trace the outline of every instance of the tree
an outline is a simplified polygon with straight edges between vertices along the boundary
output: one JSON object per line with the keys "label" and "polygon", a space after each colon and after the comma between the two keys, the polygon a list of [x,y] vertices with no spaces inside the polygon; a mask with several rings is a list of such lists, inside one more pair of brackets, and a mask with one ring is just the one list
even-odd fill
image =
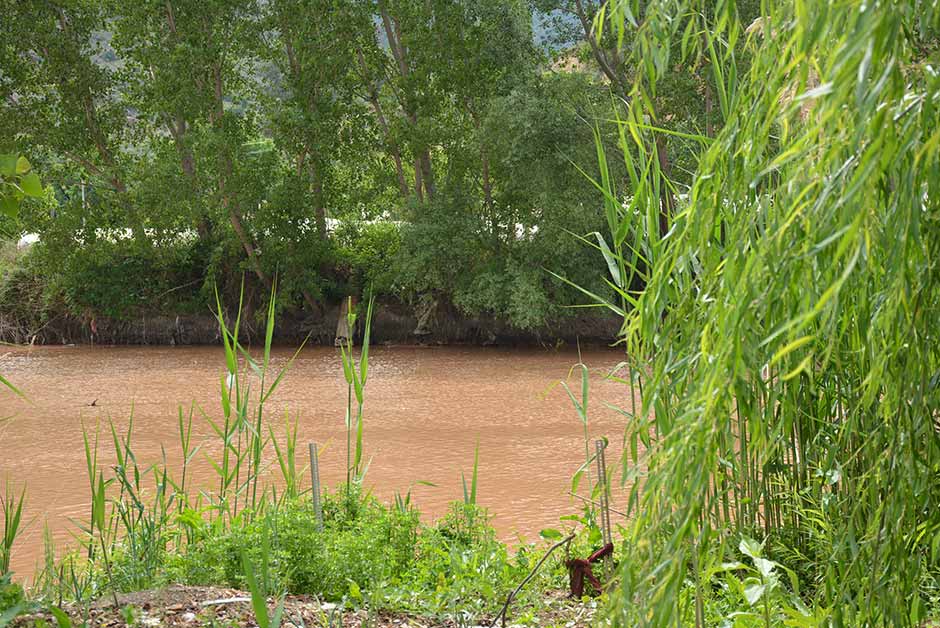
{"label": "tree", "polygon": [[264,55],[278,67],[278,83],[267,88],[281,93],[274,94],[271,114],[275,140],[290,156],[298,176],[307,179],[309,194],[314,206],[317,232],[321,240],[326,238],[326,204],[330,196],[327,188],[334,175],[334,163],[344,145],[352,144],[351,137],[357,130],[349,122],[361,123],[362,103],[353,96],[359,80],[355,73],[357,60],[374,27],[367,12],[357,3],[349,1],[323,0],[304,2],[293,0],[276,0],[265,7],[263,27],[267,33]]}
{"label": "tree", "polygon": [[[211,186],[223,213],[245,253],[250,268],[264,285],[270,286],[271,280],[262,267],[254,238],[246,226],[238,182],[237,162],[252,134],[250,120],[233,108],[243,96],[247,59],[242,41],[256,16],[254,2],[151,0],[129,5],[123,3],[112,8],[115,50],[125,65],[123,72],[130,103],[139,110],[159,142],[160,131],[167,131],[178,151],[181,169],[194,191]],[[209,219],[203,216],[199,222],[199,233],[206,238],[210,227]],[[201,148],[212,157],[200,158],[196,151]]]}
{"label": "tree", "polygon": [[16,137],[36,155],[48,149],[66,160],[71,168],[78,170],[82,179],[92,182],[113,209],[124,214],[139,241],[146,240],[143,230],[146,219],[128,202],[125,174],[130,158],[118,148],[128,136],[126,112],[116,85],[114,74],[102,64],[94,61],[95,56],[104,53],[104,40],[95,34],[104,28],[105,14],[98,2],[83,2],[70,4],[14,2],[4,10],[8,39],[3,100],[4,116],[16,121]]}

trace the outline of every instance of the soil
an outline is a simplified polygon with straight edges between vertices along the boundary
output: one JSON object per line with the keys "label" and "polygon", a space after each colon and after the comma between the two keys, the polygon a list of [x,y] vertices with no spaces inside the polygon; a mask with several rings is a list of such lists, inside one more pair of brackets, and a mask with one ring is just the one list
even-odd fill
{"label": "soil", "polygon": [[[565,344],[607,345],[616,338],[622,321],[615,317],[579,312],[546,323],[537,329],[521,330],[495,318],[484,316],[467,316],[449,304],[435,303],[433,307],[413,306],[392,300],[375,304],[372,331],[373,343],[422,345],[445,344],[494,345],[559,347]],[[8,307],[0,305],[0,343],[25,344],[176,345],[205,345],[221,343],[218,321],[211,312],[178,315],[149,312],[130,314],[120,319],[93,315],[77,316],[61,313],[41,324],[23,319]],[[279,315],[275,329],[275,340],[280,343],[296,345],[305,340],[312,344],[333,345],[342,306],[337,303],[323,306],[320,312],[284,312]],[[242,332],[246,340],[262,340],[265,331],[262,313],[257,316],[247,313],[242,316]]]}
{"label": "soil", "polygon": [[[102,599],[88,608],[80,608],[75,605],[65,605],[63,609],[68,613],[76,626],[86,625],[104,628],[130,626],[138,628],[193,628],[207,626],[216,628],[253,627],[257,626],[249,594],[239,590],[211,587],[170,586],[166,588],[117,595],[117,607],[110,597]],[[339,610],[335,604],[324,603],[312,596],[288,596],[285,601],[281,628],[433,628],[482,628],[490,624],[491,618],[478,619],[478,623],[473,625],[450,618],[432,618],[381,612],[375,615],[365,610]],[[595,611],[595,602],[584,603],[570,599],[564,591],[547,592],[545,602],[528,625],[553,626],[572,628],[589,625]],[[35,613],[18,617],[11,625],[17,628],[58,625],[50,613]],[[269,612],[273,613],[279,601],[268,600]]]}

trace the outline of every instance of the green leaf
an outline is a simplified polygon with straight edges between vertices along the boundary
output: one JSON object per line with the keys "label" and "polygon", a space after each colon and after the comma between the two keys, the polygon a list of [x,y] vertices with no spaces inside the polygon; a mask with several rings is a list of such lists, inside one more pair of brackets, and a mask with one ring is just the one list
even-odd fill
{"label": "green leaf", "polygon": [[562,533],[558,530],[553,528],[548,528],[540,530],[539,534],[543,539],[550,540],[558,540],[563,537]]}
{"label": "green leaf", "polygon": [[13,178],[16,174],[17,163],[18,161],[17,156],[13,154],[0,154],[0,176],[8,178]]}
{"label": "green leaf", "polygon": [[745,536],[739,543],[739,550],[744,554],[752,559],[761,557],[762,550],[762,546],[754,540]]}
{"label": "green leaf", "polygon": [[2,628],[8,625],[18,616],[26,611],[27,605],[23,603],[15,605],[8,609],[3,610],[0,614],[0,628]]}
{"label": "green leaf", "polygon": [[55,619],[59,628],[72,628],[72,623],[70,617],[60,608],[56,606],[50,606],[49,611]]}
{"label": "green leaf", "polygon": [[29,161],[24,156],[20,156],[17,160],[15,169],[17,175],[23,175],[30,171],[31,165]]}
{"label": "green leaf", "polygon": [[755,557],[753,560],[755,565],[765,580],[770,578],[773,574],[777,564],[773,561],[759,557]]}
{"label": "green leaf", "polygon": [[613,253],[608,246],[604,238],[599,232],[595,232],[594,234],[598,242],[599,247],[606,262],[610,273],[615,283],[618,287],[623,287],[623,280],[619,268],[618,262]]}
{"label": "green leaf", "polygon": [[744,593],[746,599],[751,606],[755,605],[763,596],[765,594],[767,587],[763,584],[755,584],[750,585],[745,588]]}
{"label": "green leaf", "polygon": [[241,554],[243,573],[250,592],[252,606],[257,624],[261,628],[278,628],[280,624],[283,612],[284,602],[283,596],[279,601],[278,605],[273,616],[269,615],[266,603],[266,599],[257,579],[254,568],[249,559],[246,551],[242,549]]}
{"label": "green leaf", "polygon": [[10,390],[15,394],[25,399],[25,395],[15,386],[0,373],[0,386],[4,386]]}
{"label": "green leaf", "polygon": [[17,199],[14,195],[20,193],[17,191],[12,192],[14,193],[0,194],[0,213],[14,219],[17,217],[19,209],[19,203]]}
{"label": "green leaf", "polygon": [[26,195],[33,197],[40,197],[43,193],[43,188],[39,177],[35,172],[30,172],[21,178],[20,183],[20,187]]}

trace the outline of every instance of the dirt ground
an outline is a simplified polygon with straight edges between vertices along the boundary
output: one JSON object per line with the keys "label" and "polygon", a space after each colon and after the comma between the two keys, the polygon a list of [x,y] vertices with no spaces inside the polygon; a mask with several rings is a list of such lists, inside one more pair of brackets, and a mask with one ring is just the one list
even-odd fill
{"label": "dirt ground", "polygon": [[[110,597],[102,599],[87,609],[65,604],[64,609],[70,616],[74,626],[155,628],[159,627],[188,628],[205,627],[220,628],[251,627],[258,626],[248,593],[239,590],[211,587],[172,586],[167,588],[117,595],[117,607]],[[458,618],[426,618],[397,613],[339,610],[335,604],[325,603],[311,596],[289,596],[285,599],[281,628],[480,628],[490,625],[491,617],[478,619],[476,624]],[[527,615],[527,625],[550,626],[572,628],[590,625],[596,608],[596,603],[584,603],[570,599],[563,591],[551,592],[536,617],[528,616],[525,609],[510,609],[508,626],[514,626],[513,619]],[[28,628],[59,625],[48,612],[18,617],[12,625],[18,628]],[[279,600],[268,600],[269,611],[272,616]]]}

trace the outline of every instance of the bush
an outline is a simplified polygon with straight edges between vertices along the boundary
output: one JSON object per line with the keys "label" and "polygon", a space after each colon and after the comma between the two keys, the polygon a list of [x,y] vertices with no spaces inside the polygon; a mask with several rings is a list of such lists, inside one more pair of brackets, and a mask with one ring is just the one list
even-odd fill
{"label": "bush", "polygon": [[25,601],[25,597],[23,589],[19,584],[12,582],[11,574],[9,573],[4,575],[0,575],[0,615],[4,611],[21,604]]}
{"label": "bush", "polygon": [[[323,498],[323,530],[319,532],[313,506],[307,501],[288,501],[249,522],[238,521],[228,530],[208,531],[207,523],[180,555],[169,554],[163,580],[188,584],[246,587],[241,555],[245,551],[268,592],[285,591],[295,594],[310,594],[334,602],[378,606],[440,616],[456,612],[476,614],[495,608],[532,567],[526,547],[511,557],[506,545],[497,540],[484,510],[473,504],[453,503],[450,512],[435,525],[421,525],[418,511],[410,507],[384,506],[373,497],[353,492],[348,498],[343,490]],[[554,572],[549,564],[540,576],[562,586],[565,572],[559,561]],[[534,585],[531,592],[524,592],[519,603],[524,604],[541,589]]]}

